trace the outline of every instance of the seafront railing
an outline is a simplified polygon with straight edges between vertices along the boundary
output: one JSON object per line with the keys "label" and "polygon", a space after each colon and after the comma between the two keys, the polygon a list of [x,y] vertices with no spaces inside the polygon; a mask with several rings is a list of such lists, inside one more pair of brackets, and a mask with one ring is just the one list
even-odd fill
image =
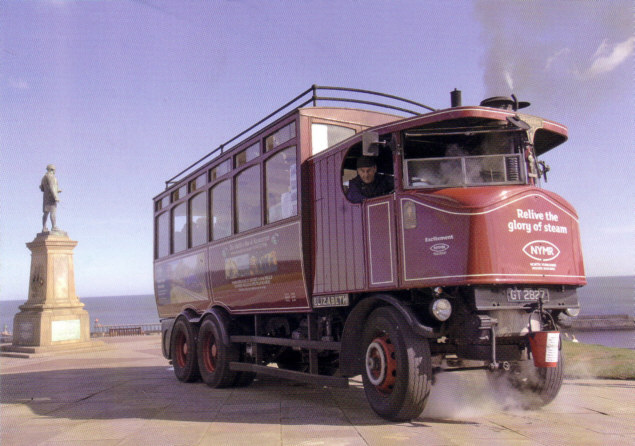
{"label": "seafront railing", "polygon": [[130,324],[108,325],[94,324],[91,330],[91,337],[102,337],[123,336],[144,335],[148,334],[161,333],[161,323],[155,323],[153,324]]}

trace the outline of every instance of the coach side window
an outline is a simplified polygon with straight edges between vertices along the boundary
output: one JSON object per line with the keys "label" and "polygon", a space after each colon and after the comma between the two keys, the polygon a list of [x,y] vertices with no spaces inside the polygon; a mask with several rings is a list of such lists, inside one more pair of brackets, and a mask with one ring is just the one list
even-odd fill
{"label": "coach side window", "polygon": [[246,149],[235,155],[235,167],[238,168],[250,161],[256,158],[260,155],[260,142],[252,145]]}
{"label": "coach side window", "polygon": [[351,128],[330,124],[313,123],[311,126],[312,150],[312,154],[317,154],[345,139],[355,134],[355,130]]}
{"label": "coach side window", "polygon": [[193,247],[198,246],[207,242],[207,229],[208,225],[207,210],[207,204],[206,195],[204,192],[196,195],[190,200],[191,238],[191,246]]}
{"label": "coach side window", "polygon": [[297,188],[296,165],[296,147],[294,146],[283,150],[270,158],[265,164],[266,186],[266,202],[267,209],[266,222],[269,223],[273,222],[297,215]]}
{"label": "coach side window", "polygon": [[296,137],[296,129],[295,122],[291,122],[291,123],[281,128],[271,135],[265,139],[265,151],[270,151],[284,143]]}
{"label": "coach side window", "polygon": [[231,180],[225,180],[214,186],[210,193],[211,205],[212,239],[217,240],[228,236],[232,234],[232,222],[231,217],[232,213],[231,194]]}
{"label": "coach side window", "polygon": [[170,218],[169,220],[170,212],[164,212],[158,216],[156,220],[157,248],[157,258],[160,258],[169,255],[170,251]]}
{"label": "coach side window", "polygon": [[260,165],[256,165],[246,169],[236,176],[236,193],[235,220],[237,223],[237,232],[242,232],[257,227],[261,225],[261,200]]}
{"label": "coach side window", "polygon": [[173,252],[175,253],[187,249],[187,222],[186,203],[184,202],[173,208],[172,212],[173,236]]}

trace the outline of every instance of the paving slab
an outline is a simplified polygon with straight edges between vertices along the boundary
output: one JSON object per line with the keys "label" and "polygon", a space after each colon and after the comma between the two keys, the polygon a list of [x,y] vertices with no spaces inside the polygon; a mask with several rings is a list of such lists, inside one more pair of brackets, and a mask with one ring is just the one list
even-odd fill
{"label": "paving slab", "polygon": [[111,348],[98,352],[65,352],[58,355],[30,358],[0,357],[0,442],[1,446],[34,445],[44,446],[65,445],[141,446],[146,445],[232,445],[373,446],[421,444],[442,446],[461,445],[575,445],[635,444],[635,381],[566,380],[556,401],[539,410],[525,412],[506,400],[503,404],[488,393],[486,376],[481,371],[441,375],[433,387],[428,405],[420,418],[407,423],[392,423],[377,417],[367,404],[360,377],[352,378],[348,389],[332,389],[266,377],[258,378],[250,387],[231,389],[211,389],[200,382],[185,384],[176,380],[172,368],[161,355],[160,336],[132,336],[103,339]]}

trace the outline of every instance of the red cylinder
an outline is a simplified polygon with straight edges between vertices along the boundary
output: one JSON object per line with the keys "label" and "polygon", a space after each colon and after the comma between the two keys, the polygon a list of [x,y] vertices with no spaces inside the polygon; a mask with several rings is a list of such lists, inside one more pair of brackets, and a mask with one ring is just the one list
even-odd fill
{"label": "red cylinder", "polygon": [[533,357],[535,367],[557,367],[559,354],[560,342],[560,333],[557,331],[542,331],[538,332],[533,332],[528,334],[531,352]]}

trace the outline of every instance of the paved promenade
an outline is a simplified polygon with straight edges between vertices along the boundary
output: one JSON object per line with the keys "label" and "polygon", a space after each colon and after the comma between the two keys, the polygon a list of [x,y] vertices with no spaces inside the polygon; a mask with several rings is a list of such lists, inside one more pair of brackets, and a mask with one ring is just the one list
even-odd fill
{"label": "paved promenade", "polygon": [[0,442],[1,446],[24,445],[97,445],[101,446],[186,445],[338,445],[515,445],[635,445],[635,381],[567,380],[556,401],[541,410],[529,411],[502,408],[491,400],[484,390],[483,372],[442,375],[433,389],[430,402],[422,417],[410,423],[390,423],[376,417],[366,403],[360,379],[352,380],[349,389],[324,389],[309,385],[266,378],[257,380],[248,388],[215,390],[200,383],[184,384],[177,381],[167,362],[161,356],[158,336],[106,338],[111,350],[26,359],[0,357]]}

